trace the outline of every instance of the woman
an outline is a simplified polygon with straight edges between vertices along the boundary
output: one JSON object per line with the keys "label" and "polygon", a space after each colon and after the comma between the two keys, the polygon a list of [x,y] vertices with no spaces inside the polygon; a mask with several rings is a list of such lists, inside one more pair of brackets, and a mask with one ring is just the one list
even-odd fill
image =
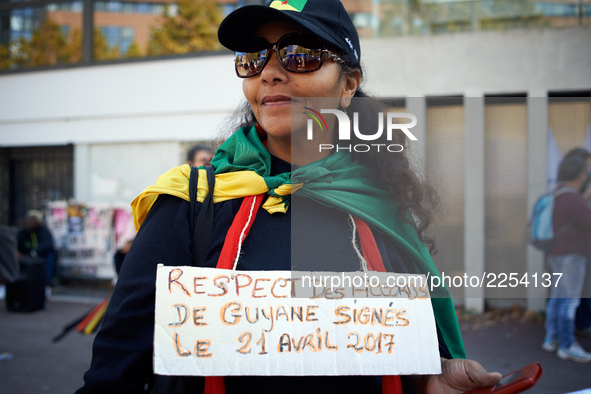
{"label": "woman", "polygon": [[[219,261],[241,270],[288,270],[292,268],[339,271],[359,271],[360,261],[350,240],[350,224],[367,227],[379,250],[381,271],[406,272],[416,268],[424,272],[436,272],[424,243],[430,241],[423,233],[430,222],[430,212],[419,202],[426,197],[425,190],[410,169],[405,154],[390,154],[387,161],[379,153],[355,154],[318,150],[318,143],[335,143],[335,122],[327,117],[324,133],[316,133],[314,141],[307,138],[307,118],[291,114],[293,109],[312,108],[321,99],[323,107],[363,113],[365,102],[359,103],[352,98],[365,96],[359,89],[361,77],[359,40],[355,29],[340,1],[334,0],[272,1],[269,7],[251,6],[241,8],[229,15],[220,26],[219,37],[222,44],[235,51],[236,72],[243,80],[243,88],[248,104],[239,128],[216,152],[212,165],[216,172],[214,194],[214,218],[204,266],[220,268]],[[156,392],[202,392],[243,392],[246,387],[256,387],[257,392],[310,392],[342,391],[382,392],[382,381],[397,393],[400,380],[406,392],[461,393],[476,387],[495,385],[501,375],[488,373],[476,362],[450,358],[464,356],[450,299],[434,300],[443,359],[441,375],[385,378],[363,376],[313,377],[228,377],[224,379],[153,376],[151,363],[154,314],[154,287],[156,264],[185,265],[192,261],[189,209],[189,168],[184,166],[168,172],[134,201],[134,216],[140,229],[127,258],[101,329],[95,341],[92,366],[85,376],[86,385],[78,392],[136,392],[144,389]],[[236,247],[230,238],[234,228],[240,229],[250,225],[247,238]],[[256,212],[254,219],[238,223],[245,208]],[[208,188],[203,176],[199,178],[199,194],[201,201]],[[292,250],[302,250],[302,259],[292,264]],[[409,213],[415,216],[420,224],[416,227]],[[400,135],[395,142],[405,143]]]}

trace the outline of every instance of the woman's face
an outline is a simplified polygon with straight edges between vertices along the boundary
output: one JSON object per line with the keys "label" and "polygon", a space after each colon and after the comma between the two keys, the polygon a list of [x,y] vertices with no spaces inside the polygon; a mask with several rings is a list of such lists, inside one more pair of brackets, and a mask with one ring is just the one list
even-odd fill
{"label": "woman's face", "polygon": [[[331,104],[332,108],[349,107],[350,100],[359,84],[359,73],[341,77],[340,66],[332,60],[325,59],[321,68],[315,72],[305,73],[292,73],[283,68],[273,50],[267,64],[260,74],[243,80],[243,89],[245,96],[249,102],[258,121],[267,134],[268,140],[267,146],[270,152],[281,157],[278,150],[290,149],[292,137],[297,138],[296,133],[305,136],[307,118],[303,116],[294,117],[293,136],[292,131],[291,111],[292,106],[318,108],[318,101],[306,98],[323,97],[337,98]],[[286,21],[275,21],[263,25],[255,31],[255,35],[263,38],[272,44],[287,33],[304,32],[294,24]],[[334,116],[326,116],[327,122],[336,120]],[[304,98],[297,101],[291,98]],[[327,135],[331,140],[333,135]]]}

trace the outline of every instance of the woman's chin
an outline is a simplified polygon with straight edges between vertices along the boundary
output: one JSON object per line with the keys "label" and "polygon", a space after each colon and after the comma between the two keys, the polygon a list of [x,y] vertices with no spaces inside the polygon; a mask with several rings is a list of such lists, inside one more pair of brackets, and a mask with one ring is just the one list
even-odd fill
{"label": "woman's chin", "polygon": [[297,131],[302,129],[305,133],[305,128],[299,127],[294,127],[298,125],[292,125],[289,119],[279,119],[269,122],[260,123],[262,126],[269,138],[289,139],[300,133]]}
{"label": "woman's chin", "polygon": [[262,126],[267,134],[268,138],[283,139],[291,139],[291,128],[289,122],[284,124],[274,125],[268,125]]}

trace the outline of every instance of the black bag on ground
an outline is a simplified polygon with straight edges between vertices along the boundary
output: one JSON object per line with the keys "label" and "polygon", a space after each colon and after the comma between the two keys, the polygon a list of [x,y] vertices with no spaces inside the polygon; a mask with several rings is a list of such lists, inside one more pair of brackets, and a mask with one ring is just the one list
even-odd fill
{"label": "black bag on ground", "polygon": [[17,280],[6,285],[6,305],[8,310],[20,312],[30,312],[45,308],[45,261],[41,258],[25,258],[20,260],[20,274]]}

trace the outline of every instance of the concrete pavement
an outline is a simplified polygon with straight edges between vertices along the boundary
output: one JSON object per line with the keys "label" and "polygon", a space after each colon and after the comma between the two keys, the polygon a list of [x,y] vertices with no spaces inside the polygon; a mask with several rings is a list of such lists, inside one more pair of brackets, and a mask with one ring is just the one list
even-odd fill
{"label": "concrete pavement", "polygon": [[[533,315],[525,313],[518,308],[513,311],[496,311],[483,315],[470,317],[460,315],[460,325],[468,358],[479,361],[488,370],[506,374],[538,360],[541,364],[543,369],[543,375],[536,385],[527,393],[552,394],[568,393],[591,388],[591,364],[582,364],[558,359],[555,355],[542,351],[540,347],[545,333],[542,315]],[[576,337],[578,341],[586,350],[591,351],[591,338]]]}
{"label": "concrete pavement", "polygon": [[82,376],[90,364],[93,335],[86,336],[74,331],[57,343],[52,343],[52,338],[61,332],[62,327],[90,310],[94,304],[95,299],[88,299],[87,302],[74,302],[50,301],[46,309],[28,313],[7,311],[3,299],[0,308],[0,352],[10,352],[14,359],[0,361],[0,392],[7,394],[35,394],[39,393],[56,394],[70,394],[83,384]]}

